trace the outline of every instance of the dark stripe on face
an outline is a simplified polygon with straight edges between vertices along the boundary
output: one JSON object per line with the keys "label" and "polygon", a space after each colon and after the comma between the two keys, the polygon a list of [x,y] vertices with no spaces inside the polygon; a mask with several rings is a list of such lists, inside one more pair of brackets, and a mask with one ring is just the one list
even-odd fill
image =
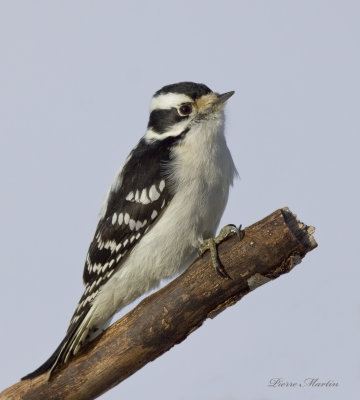
{"label": "dark stripe on face", "polygon": [[195,100],[206,94],[208,94],[212,92],[206,85],[192,82],[181,82],[179,83],[173,84],[165,86],[156,92],[154,96],[157,96],[162,94],[173,93],[184,94]]}
{"label": "dark stripe on face", "polygon": [[161,134],[166,132],[174,125],[179,122],[188,118],[187,116],[180,116],[176,108],[169,109],[156,109],[151,112],[149,119],[148,125],[148,129],[151,128],[155,132]]}

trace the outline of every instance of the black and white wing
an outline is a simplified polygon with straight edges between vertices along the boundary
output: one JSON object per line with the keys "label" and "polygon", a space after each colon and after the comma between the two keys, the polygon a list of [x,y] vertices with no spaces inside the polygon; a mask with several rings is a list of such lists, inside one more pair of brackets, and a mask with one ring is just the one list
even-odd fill
{"label": "black and white wing", "polygon": [[87,255],[83,275],[85,290],[80,300],[77,308],[72,318],[65,337],[58,347],[48,360],[37,369],[21,379],[33,378],[48,370],[50,375],[57,365],[65,363],[70,356],[76,353],[86,336],[91,324],[91,305],[100,289],[122,265],[126,258],[149,229],[154,225],[166,208],[173,196],[165,171],[166,165],[170,158],[170,146],[173,142],[172,137],[161,141],[147,143],[143,138],[132,152],[111,188],[105,202],[103,211]]}
{"label": "black and white wing", "polygon": [[105,202],[103,213],[98,225],[87,255],[83,275],[85,290],[71,321],[69,331],[87,309],[96,296],[99,290],[121,266],[125,259],[136,245],[157,220],[168,204],[173,196],[164,169],[170,157],[169,140],[148,144],[142,139],[130,155],[128,160],[122,169],[113,185]]}

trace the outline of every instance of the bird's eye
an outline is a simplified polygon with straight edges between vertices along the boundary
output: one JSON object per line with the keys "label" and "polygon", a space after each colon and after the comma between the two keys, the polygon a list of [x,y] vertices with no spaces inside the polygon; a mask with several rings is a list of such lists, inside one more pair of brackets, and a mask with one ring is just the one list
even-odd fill
{"label": "bird's eye", "polygon": [[192,111],[192,107],[191,103],[187,103],[183,104],[179,107],[178,112],[181,116],[186,116],[190,115]]}

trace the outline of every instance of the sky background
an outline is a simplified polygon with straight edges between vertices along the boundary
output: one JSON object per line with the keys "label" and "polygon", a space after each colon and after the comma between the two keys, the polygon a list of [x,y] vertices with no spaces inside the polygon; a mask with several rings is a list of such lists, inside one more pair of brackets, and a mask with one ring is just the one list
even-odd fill
{"label": "sky background", "polygon": [[[358,234],[359,211],[360,7],[358,1],[226,1],[38,1],[14,1],[0,1],[0,219],[1,282],[0,389],[9,386],[44,362],[63,338],[71,316],[82,293],[82,271],[86,253],[94,232],[101,203],[118,168],[146,129],[149,103],[153,93],[166,84],[187,80],[204,83],[218,92],[237,91],[227,105],[227,140],[241,177],[235,184],[221,223],[252,224],[280,207],[287,206],[304,222],[316,227],[315,237],[319,245],[290,273],[254,291],[213,320],[208,321],[183,342],[104,395],[102,399],[210,400],[359,399],[360,357],[359,340],[360,320]],[[276,388],[267,386],[272,378],[301,383],[307,378],[338,382],[337,388]]]}

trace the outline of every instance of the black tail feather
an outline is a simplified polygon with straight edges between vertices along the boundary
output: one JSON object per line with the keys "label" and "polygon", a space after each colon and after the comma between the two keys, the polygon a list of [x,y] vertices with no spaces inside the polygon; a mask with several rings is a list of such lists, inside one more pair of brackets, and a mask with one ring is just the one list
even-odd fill
{"label": "black tail feather", "polygon": [[38,368],[36,370],[21,378],[21,380],[30,379],[34,378],[51,369],[58,358],[62,348],[69,338],[67,334],[63,340],[52,355],[51,354],[50,358],[46,361]]}
{"label": "black tail feather", "polygon": [[71,341],[82,321],[86,315],[85,311],[67,333],[65,337],[57,348],[47,361],[46,361],[38,368],[34,371],[21,378],[21,380],[30,379],[34,378],[38,376],[47,371],[53,370],[57,365],[61,365],[63,363],[64,357]]}

